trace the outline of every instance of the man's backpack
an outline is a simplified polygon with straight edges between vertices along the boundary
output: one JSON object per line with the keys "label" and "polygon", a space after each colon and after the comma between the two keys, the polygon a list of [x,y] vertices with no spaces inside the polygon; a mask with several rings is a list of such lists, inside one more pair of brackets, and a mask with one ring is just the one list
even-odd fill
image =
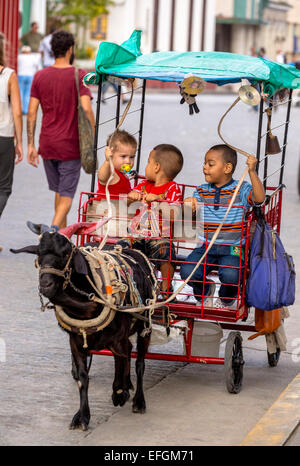
{"label": "man's backpack", "polygon": [[250,255],[250,274],[247,282],[246,291],[246,300],[248,305],[266,311],[280,308],[283,306],[289,306],[293,304],[295,300],[295,267],[292,257],[285,252],[284,248],[277,232],[269,226],[261,213],[258,213],[258,219],[253,238]]}

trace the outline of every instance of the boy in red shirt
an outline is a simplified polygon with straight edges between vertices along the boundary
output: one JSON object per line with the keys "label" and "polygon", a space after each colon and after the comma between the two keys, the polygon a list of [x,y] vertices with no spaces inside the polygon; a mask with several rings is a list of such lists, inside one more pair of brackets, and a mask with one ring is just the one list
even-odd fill
{"label": "boy in red shirt", "polygon": [[111,174],[109,159],[112,155],[112,160],[115,171],[113,179],[109,185],[109,192],[113,200],[114,199],[118,199],[120,194],[127,194],[131,191],[131,187],[129,179],[122,171],[121,166],[124,165],[129,165],[133,168],[137,146],[137,142],[135,138],[127,132],[123,130],[118,130],[108,137],[107,142],[107,146],[105,150],[105,161],[99,169],[98,172],[98,188],[97,193],[99,193],[98,199],[106,198],[106,184]]}
{"label": "boy in red shirt", "polygon": [[[137,217],[138,221],[137,235],[146,237],[134,242],[134,246],[143,249],[146,255],[155,261],[156,267],[160,270],[162,277],[162,292],[166,292],[168,284],[168,276],[171,282],[175,269],[172,263],[169,264],[170,260],[176,260],[175,248],[173,242],[170,251],[170,241],[162,236],[170,236],[163,233],[169,230],[170,220],[174,215],[166,204],[175,206],[182,201],[182,193],[177,183],[173,180],[181,170],[183,165],[183,156],[178,148],[169,144],[160,144],[153,149],[150,153],[145,171],[146,179],[137,185],[128,195],[129,202],[136,201],[141,201],[147,204],[161,202],[159,209],[162,211],[163,217],[154,211],[147,208]],[[137,221],[132,221],[132,231]],[[167,212],[171,218],[167,219]],[[147,223],[143,225],[143,220]]]}

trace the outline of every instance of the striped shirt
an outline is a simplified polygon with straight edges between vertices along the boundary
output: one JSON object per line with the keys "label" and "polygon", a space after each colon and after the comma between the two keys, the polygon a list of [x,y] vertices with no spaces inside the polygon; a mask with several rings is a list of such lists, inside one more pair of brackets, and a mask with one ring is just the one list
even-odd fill
{"label": "striped shirt", "polygon": [[[203,204],[202,209],[202,216],[203,220],[200,224],[200,229],[198,233],[199,240],[209,242],[220,224],[222,222],[238,182],[239,181],[233,179],[221,187],[217,187],[213,184],[203,184],[197,187],[193,194],[197,201]],[[245,234],[245,216],[248,209],[253,205],[252,194],[252,185],[244,181],[241,186],[236,198],[235,202],[231,209],[223,226],[215,242],[219,244],[227,244],[240,245],[242,236]],[[242,243],[244,244],[244,237]]]}

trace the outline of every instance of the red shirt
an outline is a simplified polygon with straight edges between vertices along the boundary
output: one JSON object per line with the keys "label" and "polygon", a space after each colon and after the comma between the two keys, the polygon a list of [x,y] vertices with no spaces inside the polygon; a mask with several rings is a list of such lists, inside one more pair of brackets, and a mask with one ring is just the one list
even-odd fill
{"label": "red shirt", "polygon": [[[135,216],[131,223],[131,232],[142,237],[170,237],[170,219],[166,219],[162,218],[161,213],[154,209],[150,208],[153,203],[147,203],[147,207],[142,207],[142,209],[137,211]],[[145,179],[134,188],[134,190],[143,193],[150,193],[159,195],[161,201],[166,201],[170,204],[175,204],[183,201],[181,190],[175,181],[171,181],[160,186],[154,186],[154,183]]]}
{"label": "red shirt", "polygon": [[[112,197],[112,199],[118,199],[120,194],[127,194],[131,191],[131,187],[129,179],[126,175],[121,172],[120,173],[118,170],[114,170],[119,177],[119,181],[115,184],[109,185],[109,192]],[[98,188],[97,193],[101,193],[100,194],[97,198],[97,199],[101,199],[106,198],[106,185],[102,184],[101,184],[98,179]]]}
{"label": "red shirt", "polygon": [[[80,159],[78,129],[78,115],[77,104],[78,102],[74,67],[62,68],[58,68],[51,66],[39,71],[35,74],[31,89],[31,96],[37,98],[40,102],[43,114],[42,125],[40,135],[38,152],[45,159],[53,159],[63,161]],[[91,91],[83,85],[82,79],[86,73],[84,70],[79,70],[79,87],[80,95],[87,95],[91,97]]]}
{"label": "red shirt", "polygon": [[182,194],[178,184],[173,181],[171,181],[160,186],[154,186],[154,183],[145,179],[137,185],[133,190],[144,193],[150,193],[160,195],[161,200],[165,200],[170,203],[182,202]]}

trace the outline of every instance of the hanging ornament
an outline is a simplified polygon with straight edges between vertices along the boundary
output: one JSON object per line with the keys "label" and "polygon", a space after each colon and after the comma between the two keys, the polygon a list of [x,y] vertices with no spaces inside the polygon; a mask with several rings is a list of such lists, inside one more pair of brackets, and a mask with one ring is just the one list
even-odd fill
{"label": "hanging ornament", "polygon": [[257,89],[250,85],[244,85],[240,87],[238,92],[240,97],[241,101],[248,105],[254,106],[259,104],[261,98],[259,93]]}
{"label": "hanging ornament", "polygon": [[189,115],[193,115],[194,112],[199,114],[199,109],[196,103],[195,99],[196,95],[202,92],[205,88],[205,81],[201,77],[193,76],[187,76],[179,85],[181,97],[180,104],[182,104],[186,102],[189,106]]}
{"label": "hanging ornament", "polygon": [[277,136],[274,136],[271,131],[271,122],[272,108],[268,108],[266,111],[268,119],[268,130],[267,135],[266,150],[266,154],[272,155],[280,153],[281,151],[280,145]]}

